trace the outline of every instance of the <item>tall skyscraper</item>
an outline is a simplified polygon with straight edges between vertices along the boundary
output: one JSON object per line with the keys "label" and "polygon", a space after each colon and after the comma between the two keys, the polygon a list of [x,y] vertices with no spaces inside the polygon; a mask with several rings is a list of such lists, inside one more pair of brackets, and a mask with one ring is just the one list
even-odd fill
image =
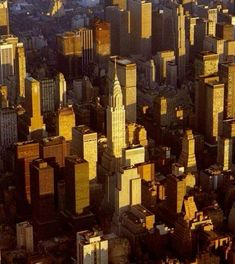
{"label": "tall skyscraper", "polygon": [[55,107],[56,111],[60,106],[66,106],[67,102],[67,85],[63,74],[62,73],[58,73],[56,77],[56,81],[55,98]]}
{"label": "tall skyscraper", "polygon": [[31,77],[27,77],[25,80],[25,106],[26,114],[28,118],[27,124],[28,126],[28,130],[29,134],[28,135],[28,139],[40,138],[46,135],[45,126],[43,122],[43,118],[41,114],[41,104],[40,99],[41,101],[40,87],[40,83],[36,80]]}
{"label": "tall skyscraper", "polygon": [[111,57],[109,61],[108,68],[108,79],[109,89],[113,88],[112,87],[112,76],[114,76],[115,68],[116,66],[118,80],[119,80],[122,90],[123,99],[123,103],[125,107],[125,110],[126,120],[130,122],[136,122],[136,107],[137,93],[136,89],[137,81],[137,75],[136,64],[130,60],[125,58],[119,57]]}
{"label": "tall skyscraper", "polygon": [[89,169],[88,162],[80,158],[76,155],[66,157],[65,162],[65,178],[66,200],[66,208],[69,213],[73,215],[78,215],[84,212],[84,209],[90,205],[89,188]]}
{"label": "tall skyscraper", "polygon": [[12,146],[13,144],[17,142],[17,117],[15,109],[11,108],[3,108],[1,109],[0,110],[0,155],[4,155],[7,148]]}
{"label": "tall skyscraper", "polygon": [[30,172],[31,196],[32,216],[37,234],[37,238],[48,238],[52,234],[55,227],[55,200],[54,195],[55,189],[54,184],[55,180],[54,179],[54,169],[45,161],[41,159],[35,159],[30,165]]}
{"label": "tall skyscraper", "polygon": [[222,136],[221,135],[218,139],[218,143],[217,158],[217,163],[221,166],[223,170],[227,170],[231,169],[232,163],[232,155],[233,149],[232,138],[226,138]]}
{"label": "tall skyscraper", "polygon": [[98,157],[97,142],[97,133],[93,131],[88,127],[85,125],[82,125],[72,128],[72,152],[87,161],[88,161],[89,167],[89,182],[96,181],[97,175],[97,161]]}
{"label": "tall skyscraper", "polygon": [[82,231],[77,233],[77,264],[85,264],[89,263],[104,264],[108,264],[108,240],[103,237],[102,235],[103,234],[96,231],[92,232],[87,230],[86,231]]}
{"label": "tall skyscraper", "polygon": [[16,58],[15,65],[16,69],[16,73],[17,89],[18,87],[17,94],[18,96],[25,97],[25,86],[26,68],[26,63],[25,52],[24,48],[23,43],[19,43],[17,44],[16,53]]}
{"label": "tall skyscraper", "polygon": [[151,40],[152,34],[152,3],[147,1],[139,0],[129,0],[128,4],[128,8],[130,11],[130,24],[131,48],[131,52],[135,54],[141,54],[147,57],[148,59],[151,55],[152,50],[151,48],[152,38]]}
{"label": "tall skyscraper", "polygon": [[185,131],[182,142],[182,151],[178,162],[185,167],[185,171],[188,172],[195,172],[197,171],[197,167],[195,153],[195,139],[191,129],[189,129]]}
{"label": "tall skyscraper", "polygon": [[125,131],[125,109],[123,103],[123,97],[120,83],[117,76],[117,70],[115,69],[114,75],[114,79],[113,79],[109,94],[109,102],[106,113],[107,117],[107,141],[108,151],[116,158],[121,158],[122,156],[122,151],[125,146],[126,146],[125,137],[126,132]]}
{"label": "tall skyscraper", "polygon": [[2,84],[6,84],[7,77],[10,75],[14,75],[14,49],[13,44],[8,43],[0,40],[0,83]]}
{"label": "tall skyscraper", "polygon": [[93,25],[94,45],[94,53],[95,59],[97,62],[101,67],[105,67],[105,63],[106,64],[111,52],[111,27],[109,22],[98,20],[96,21],[95,21]]}
{"label": "tall skyscraper", "polygon": [[6,0],[1,0],[0,3],[0,35],[4,35],[9,34],[9,22],[8,5],[8,1]]}
{"label": "tall skyscraper", "polygon": [[216,82],[210,82],[206,84],[206,108],[205,112],[206,114],[205,125],[206,141],[210,143],[210,144],[214,144],[217,142],[218,138],[222,133],[223,126],[224,96],[224,84],[219,82],[214,81]]}
{"label": "tall skyscraper", "polygon": [[130,11],[128,10],[119,9],[117,6],[108,6],[107,8],[106,6],[105,14],[106,20],[110,22],[111,28],[111,54],[113,54],[123,56],[128,56],[130,53],[131,44],[130,41]]}
{"label": "tall skyscraper", "polygon": [[50,112],[54,112],[55,104],[55,96],[56,84],[54,79],[52,78],[44,78],[39,80],[40,84],[40,91],[41,107],[41,111],[42,115],[43,115]]}
{"label": "tall skyscraper", "polygon": [[225,119],[230,118],[234,118],[235,116],[235,103],[234,105],[235,97],[235,64],[233,63],[222,63],[219,67],[219,74],[221,82],[225,84],[224,97],[224,117]]}
{"label": "tall skyscraper", "polygon": [[74,111],[72,106],[67,106],[69,107],[62,107],[57,110],[56,117],[56,135],[58,136],[62,136],[67,140],[72,140],[72,128],[75,127],[75,116]]}

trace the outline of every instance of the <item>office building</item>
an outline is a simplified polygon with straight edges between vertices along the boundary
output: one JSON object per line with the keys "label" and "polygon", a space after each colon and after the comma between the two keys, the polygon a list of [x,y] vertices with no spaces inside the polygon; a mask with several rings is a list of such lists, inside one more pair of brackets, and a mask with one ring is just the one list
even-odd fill
{"label": "office building", "polygon": [[40,141],[40,157],[43,159],[53,158],[54,157],[56,162],[59,166],[61,168],[65,166],[65,157],[69,156],[70,152],[70,142],[65,140],[66,139],[62,136],[57,136],[55,137],[49,137],[45,138]]}
{"label": "office building", "polygon": [[224,51],[225,41],[226,40],[222,39],[212,36],[206,36],[203,42],[203,49],[207,51],[211,51],[219,55],[219,62],[223,62],[224,60]]}
{"label": "office building", "polygon": [[66,106],[67,102],[67,85],[63,74],[62,73],[58,73],[55,80],[56,84],[55,91],[55,110],[56,110],[61,107]]}
{"label": "office building", "polygon": [[194,174],[197,170],[197,167],[195,153],[195,139],[191,129],[189,129],[185,131],[182,141],[182,150],[179,158],[178,163],[184,166],[186,172],[194,172]]}
{"label": "office building", "polygon": [[224,89],[224,118],[226,119],[235,117],[235,107],[234,103],[235,97],[235,64],[233,63],[222,63],[219,68],[219,71],[220,81],[225,84]]}
{"label": "office building", "polygon": [[14,49],[13,44],[8,43],[2,40],[2,42],[0,39],[0,62],[1,60],[0,67],[0,83],[2,84],[6,84],[7,77],[11,75],[14,75]]}
{"label": "office building", "polygon": [[17,137],[18,139],[17,132],[17,117],[15,109],[11,108],[4,108],[0,109],[0,154],[3,158],[5,156],[5,152],[7,148],[12,146],[13,144],[17,142]]}
{"label": "office building", "polygon": [[181,176],[169,175],[167,178],[166,197],[167,195],[167,207],[170,213],[174,215],[182,212],[182,210],[185,194],[186,196],[186,182],[184,177],[182,174]]}
{"label": "office building", "polygon": [[17,171],[16,183],[16,187],[17,191],[20,195],[18,196],[19,204],[23,203],[27,200],[29,204],[31,202],[30,181],[30,164],[34,159],[38,159],[39,157],[39,144],[33,141],[27,141],[25,142],[21,142],[14,144],[14,154],[15,158],[14,163],[15,165],[13,169]]}
{"label": "office building", "polygon": [[135,0],[130,0],[128,3],[128,8],[130,12],[130,26],[131,48],[131,53],[134,54],[141,54],[147,58],[151,57],[152,47],[151,49],[152,39],[152,3],[147,1]]}
{"label": "office building", "polygon": [[210,82],[206,84],[206,98],[205,107],[206,107],[205,111],[206,115],[205,122],[205,131],[206,141],[211,144],[215,144],[217,142],[218,138],[222,133],[223,118],[224,112],[223,114],[224,108],[224,84],[219,82],[214,81],[216,82]]}
{"label": "office building", "polygon": [[31,77],[27,77],[25,80],[25,107],[27,119],[26,118],[27,123],[24,125],[28,127],[28,133],[27,138],[28,140],[38,138],[40,138],[46,135],[45,129],[45,125],[43,122],[43,117],[41,114],[41,101],[40,84],[39,82]]}
{"label": "office building", "polygon": [[67,140],[72,140],[72,128],[75,127],[75,116],[74,111],[72,106],[67,106],[69,107],[63,107],[58,109],[56,113],[56,135],[58,136],[62,136]]}
{"label": "office building", "polygon": [[5,35],[9,34],[9,22],[8,5],[8,1],[6,0],[1,0],[0,3],[0,35]]}
{"label": "office building", "polygon": [[88,127],[85,125],[82,125],[72,128],[72,153],[77,155],[87,161],[89,165],[89,182],[96,181],[97,175],[97,161],[98,157],[97,144],[97,133],[93,131]]}
{"label": "office building", "polygon": [[232,149],[233,151],[232,139],[230,138],[226,138],[222,136],[221,135],[218,139],[218,143],[217,158],[217,162],[222,168],[222,170],[227,170],[231,169],[232,163]]}
{"label": "office building", "polygon": [[137,73],[136,64],[130,60],[125,58],[119,57],[111,57],[109,61],[108,68],[108,81],[109,91],[112,87],[112,77],[114,74],[115,68],[116,66],[117,76],[119,81],[122,89],[123,101],[125,108],[126,117],[126,121],[132,122],[136,123],[136,114],[137,108],[136,104],[137,96],[137,87],[136,89],[137,81]]}
{"label": "office building", "polygon": [[89,167],[88,162],[84,160],[76,155],[72,155],[74,156],[69,156],[65,158],[65,179],[66,201],[66,209],[70,214],[74,215],[78,215],[83,213],[86,208],[90,206],[89,187]]}
{"label": "office building", "polygon": [[123,56],[129,56],[130,52],[131,45],[130,40],[130,11],[128,10],[119,9],[117,6],[107,6],[105,10],[105,17],[108,22],[110,22],[111,30],[111,54],[113,54]]}
{"label": "office building", "polygon": [[93,61],[93,33],[92,29],[86,28],[81,28],[72,32],[66,32],[62,34],[57,35],[57,41],[58,63],[58,67],[60,71],[64,74],[67,79],[69,79],[72,77],[77,77],[81,74],[87,73],[88,69],[88,64]]}
{"label": "office building", "polygon": [[45,161],[41,159],[35,159],[30,165],[30,170],[31,198],[32,214],[32,218],[34,223],[35,231],[37,235],[37,239],[44,239],[56,234],[55,229],[56,231],[55,218],[55,188],[54,169]]}
{"label": "office building", "polygon": [[111,27],[110,23],[106,22],[107,21],[96,20],[93,25],[93,29],[94,49],[94,53],[95,59],[99,66],[105,67],[105,63],[106,64],[111,52]]}
{"label": "office building", "polygon": [[155,55],[154,59],[156,66],[157,70],[156,73],[156,77],[157,81],[161,83],[165,81],[167,78],[167,63],[170,62],[175,62],[175,58],[174,51],[170,50],[166,50],[168,51],[161,51],[157,52],[156,57]]}
{"label": "office building", "polygon": [[216,26],[216,37],[226,40],[227,40],[229,41],[234,40],[234,35],[233,26],[232,24],[224,23],[217,23]]}
{"label": "office building", "polygon": [[34,251],[34,244],[33,231],[33,227],[29,222],[25,221],[26,222],[21,222],[16,224],[16,228],[17,246],[19,248],[24,248],[28,254],[35,252]]}
{"label": "office building", "polygon": [[92,232],[87,230],[83,231],[81,231],[77,233],[77,263],[80,264],[92,263],[103,264],[108,264],[108,240],[103,237],[102,233],[101,233],[97,231]]}
{"label": "office building", "polygon": [[41,114],[43,115],[50,112],[54,112],[55,104],[55,96],[56,84],[54,79],[52,78],[44,78],[39,80],[40,84],[40,90],[41,108]]}

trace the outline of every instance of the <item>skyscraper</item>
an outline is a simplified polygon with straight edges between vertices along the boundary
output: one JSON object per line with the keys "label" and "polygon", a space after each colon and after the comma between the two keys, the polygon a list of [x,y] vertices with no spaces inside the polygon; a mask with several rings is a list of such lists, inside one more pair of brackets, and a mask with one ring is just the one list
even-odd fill
{"label": "skyscraper", "polygon": [[41,114],[41,105],[40,98],[41,100],[40,89],[40,83],[36,80],[31,77],[27,77],[25,80],[25,106],[26,114],[28,118],[28,123],[27,121],[29,135],[28,133],[28,139],[39,138],[45,135],[45,126],[43,122],[43,118]]}
{"label": "skyscraper", "polygon": [[127,9],[127,0],[105,0],[105,5],[107,6],[111,6],[113,5],[118,6],[119,9],[125,9],[123,10]]}
{"label": "skyscraper", "polygon": [[151,50],[151,45],[152,39],[151,41],[152,33],[152,3],[147,1],[139,0],[129,0],[128,5],[128,7],[130,11],[130,24],[131,46],[131,52],[134,54],[141,54],[147,57],[148,59],[151,55],[152,49]]}
{"label": "skyscraper", "polygon": [[111,89],[112,85],[112,76],[114,75],[115,67],[117,68],[117,76],[120,83],[122,89],[123,101],[124,107],[125,105],[126,120],[130,122],[136,122],[136,107],[137,93],[136,89],[137,81],[137,75],[136,64],[130,60],[125,58],[119,57],[111,57],[109,61],[108,68],[108,73],[109,89]]}
{"label": "skyscraper", "polygon": [[7,77],[14,74],[14,49],[13,44],[8,43],[0,40],[0,83],[2,84],[6,84]]}
{"label": "skyscraper", "polygon": [[8,1],[6,0],[0,0],[0,35],[4,35],[9,34],[9,22],[8,5]]}
{"label": "skyscraper", "polygon": [[89,188],[89,169],[88,162],[80,158],[76,155],[66,157],[65,162],[65,178],[66,200],[66,208],[69,213],[73,215],[78,215],[83,213],[85,208],[86,208],[90,205]]}
{"label": "skyscraper", "polygon": [[89,167],[89,181],[96,181],[97,175],[97,161],[98,157],[97,144],[97,133],[93,131],[88,127],[85,125],[82,125],[72,128],[72,152],[87,161],[88,161]]}
{"label": "skyscraper", "polygon": [[19,43],[17,44],[16,53],[16,61],[15,65],[16,69],[17,89],[18,87],[17,95],[23,97],[25,97],[25,86],[26,68],[26,63],[25,52],[24,48],[23,43]]}
{"label": "skyscraper", "polygon": [[17,142],[17,117],[15,109],[11,108],[3,108],[1,109],[0,110],[0,155],[4,155],[6,149],[12,145],[12,144]]}

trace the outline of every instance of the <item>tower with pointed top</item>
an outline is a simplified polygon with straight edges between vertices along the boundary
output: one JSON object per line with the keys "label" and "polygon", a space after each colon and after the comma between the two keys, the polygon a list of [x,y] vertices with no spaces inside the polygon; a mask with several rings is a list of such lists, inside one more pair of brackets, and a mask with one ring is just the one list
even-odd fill
{"label": "tower with pointed top", "polygon": [[121,158],[122,154],[122,150],[126,147],[125,142],[125,109],[123,103],[123,97],[121,87],[118,79],[116,69],[116,65],[115,67],[115,72],[113,82],[113,84],[109,92],[109,104],[106,111],[107,117],[107,138],[108,150],[113,156],[117,158]]}

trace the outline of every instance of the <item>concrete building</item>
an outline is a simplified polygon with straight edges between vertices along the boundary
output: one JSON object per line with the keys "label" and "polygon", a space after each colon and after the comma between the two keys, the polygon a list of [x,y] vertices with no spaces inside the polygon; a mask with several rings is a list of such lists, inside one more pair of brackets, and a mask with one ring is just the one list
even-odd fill
{"label": "concrete building", "polygon": [[77,155],[87,161],[88,161],[89,167],[89,180],[90,182],[98,180],[97,179],[97,162],[98,158],[97,143],[97,133],[93,131],[88,127],[85,125],[82,125],[72,128],[72,153]]}
{"label": "concrete building", "polygon": [[170,62],[175,62],[175,58],[174,51],[170,50],[166,50],[168,51],[161,51],[157,52],[156,56],[154,58],[157,70],[156,73],[156,78],[158,82],[163,82],[166,80],[167,76],[167,63]]}
{"label": "concrete building", "polygon": [[11,108],[1,108],[0,111],[0,154],[3,158],[5,156],[5,152],[7,148],[12,146],[12,145],[18,141],[17,128],[17,117],[15,109]]}
{"label": "concrete building", "polygon": [[134,54],[141,54],[147,58],[151,57],[152,50],[151,46],[152,42],[152,3],[147,1],[135,0],[130,0],[128,3],[128,8],[130,11],[130,26],[131,48],[131,52]]}
{"label": "concrete building", "polygon": [[224,106],[224,84],[219,82],[214,81],[216,82],[210,82],[206,84],[206,100],[205,104],[206,108],[205,129],[206,141],[211,144],[215,144],[217,141],[220,134],[221,136],[223,127],[222,126]]}
{"label": "concrete building", "polygon": [[17,44],[16,53],[16,60],[15,64],[16,70],[16,81],[18,90],[17,91],[17,95],[21,97],[25,97],[25,86],[26,68],[26,63],[25,50],[22,42]]}
{"label": "concrete building", "polygon": [[94,53],[95,59],[99,66],[105,67],[105,62],[106,64],[109,56],[110,56],[111,52],[111,27],[110,23],[106,22],[107,21],[96,20],[93,25],[93,29],[94,49]]}
{"label": "concrete building", "polygon": [[193,133],[191,132],[193,131],[188,129],[188,130],[185,131],[182,141],[182,151],[178,161],[178,163],[183,165],[185,169],[186,172],[195,172],[197,171],[197,167],[195,155],[195,139]]}
{"label": "concrete building", "polygon": [[108,240],[103,237],[102,233],[95,231],[96,232],[91,232],[87,230],[76,233],[78,234],[77,235],[77,263],[80,264],[94,263],[101,264],[108,264]]}
{"label": "concrete building", "polygon": [[65,179],[66,201],[66,209],[70,214],[74,215],[78,215],[83,213],[86,208],[90,205],[89,186],[89,167],[88,162],[80,158],[76,155],[72,155],[74,156],[69,156],[65,158]]}
{"label": "concrete building", "polygon": [[225,40],[217,37],[211,36],[206,36],[203,43],[203,49],[207,51],[211,51],[219,55],[219,62],[223,62],[224,60],[224,50]]}
{"label": "concrete building", "polygon": [[41,111],[42,115],[43,115],[50,112],[54,112],[55,104],[55,96],[56,84],[54,79],[50,78],[44,78],[39,80],[40,84],[40,91],[41,107]]}
{"label": "concrete building", "polygon": [[137,87],[136,89],[137,81],[137,73],[136,64],[130,60],[125,58],[119,57],[111,57],[109,61],[108,68],[108,83],[109,91],[112,87],[112,77],[114,76],[115,68],[116,66],[117,76],[121,86],[123,98],[123,103],[125,107],[126,118],[126,122],[127,121],[136,123],[136,113]]}
{"label": "concrete building", "polygon": [[55,108],[56,110],[61,107],[66,106],[67,100],[67,85],[63,74],[62,73],[58,73],[55,80],[56,84],[55,95]]}
{"label": "concrete building", "polygon": [[33,253],[34,251],[34,246],[33,231],[33,227],[29,222],[25,221],[26,222],[21,222],[16,224],[16,228],[17,246],[19,248],[23,248],[29,253]]}
{"label": "concrete building", "polygon": [[232,139],[230,138],[226,138],[221,136],[221,137],[218,138],[218,142],[217,159],[217,163],[221,166],[223,170],[227,170],[231,169],[232,161],[232,148],[233,150]]}
{"label": "concrete building", "polygon": [[0,62],[1,60],[0,67],[0,83],[2,84],[6,84],[6,80],[9,75],[14,75],[14,55],[13,44],[10,44],[6,42],[0,41]]}
{"label": "concrete building", "polygon": [[235,117],[235,107],[234,103],[235,97],[235,64],[233,63],[222,63],[219,68],[219,74],[221,82],[225,84],[224,89],[224,118],[226,119]]}
{"label": "concrete building", "polygon": [[40,84],[39,82],[31,77],[27,77],[25,80],[25,100],[26,120],[27,123],[24,125],[28,127],[28,133],[27,138],[28,140],[45,136],[46,132],[45,131],[45,125],[43,122],[43,117],[41,114],[41,101]]}
{"label": "concrete building", "polygon": [[8,1],[6,0],[1,0],[0,3],[0,35],[5,35],[9,34],[9,22],[8,5]]}
{"label": "concrete building", "polygon": [[75,127],[75,115],[72,106],[67,106],[69,107],[64,107],[60,108],[57,110],[56,119],[56,135],[58,136],[62,136],[67,140],[72,140],[72,128]]}
{"label": "concrete building", "polygon": [[234,34],[233,25],[228,23],[217,23],[216,26],[216,36],[219,38],[230,41],[233,40],[234,40]]}
{"label": "concrete building", "polygon": [[113,54],[123,56],[128,56],[130,53],[131,44],[130,43],[130,11],[122,9],[120,9],[116,6],[107,6],[105,10],[105,14],[106,20],[110,22],[111,28],[111,54]]}

